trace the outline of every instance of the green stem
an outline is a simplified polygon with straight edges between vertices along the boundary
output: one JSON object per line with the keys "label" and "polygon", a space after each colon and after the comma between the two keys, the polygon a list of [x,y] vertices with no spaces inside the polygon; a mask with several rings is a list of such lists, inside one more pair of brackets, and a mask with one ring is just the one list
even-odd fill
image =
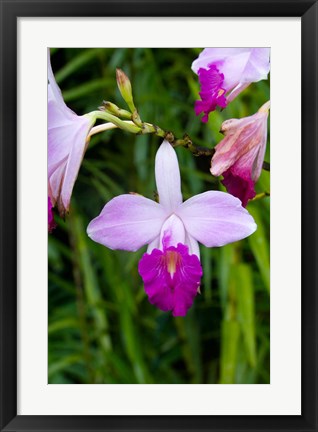
{"label": "green stem", "polygon": [[263,192],[258,194],[250,201],[256,201],[270,196],[270,193],[268,192]]}
{"label": "green stem", "polygon": [[98,119],[113,123],[115,125],[119,128],[135,134],[141,132],[141,128],[137,126],[130,121],[126,121],[122,120],[115,116],[107,112],[101,111],[95,111],[89,114],[94,117],[95,121]]}
{"label": "green stem", "polygon": [[[166,139],[174,148],[179,147],[183,147],[187,149],[195,156],[199,156],[212,157],[215,152],[215,148],[208,148],[194,144],[189,135],[185,134],[182,139],[176,139],[172,132],[163,130],[160,127],[150,123],[140,121],[139,115],[137,123],[133,114],[132,116],[132,120],[122,120],[108,112],[102,111],[95,111],[90,114],[94,117],[95,121],[98,119],[106,120],[107,123],[92,128],[89,134],[89,137],[97,133],[115,128],[119,128],[135,134],[153,134],[159,137]],[[263,165],[263,169],[270,172],[270,164],[264,160]]]}

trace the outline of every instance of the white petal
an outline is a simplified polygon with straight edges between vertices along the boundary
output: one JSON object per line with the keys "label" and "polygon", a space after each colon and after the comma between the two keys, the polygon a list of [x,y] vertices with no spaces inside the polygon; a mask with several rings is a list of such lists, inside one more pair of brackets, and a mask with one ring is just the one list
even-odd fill
{"label": "white petal", "polygon": [[186,244],[189,248],[189,253],[196,255],[200,260],[200,251],[198,242],[188,233],[186,233],[186,241],[185,239]]}
{"label": "white petal", "polygon": [[183,224],[179,217],[173,214],[165,221],[161,229],[160,236],[160,249],[166,248],[170,246],[175,246],[179,243],[185,244],[185,229]]}
{"label": "white petal", "polygon": [[157,237],[150,243],[149,244],[147,248],[147,253],[150,255],[154,248],[155,249],[160,249],[160,238],[159,236]]}
{"label": "white petal", "polygon": [[157,188],[159,196],[159,201],[162,206],[170,212],[172,212],[182,203],[181,184],[179,166],[176,153],[168,141],[164,140],[157,152],[155,162],[155,172]]}

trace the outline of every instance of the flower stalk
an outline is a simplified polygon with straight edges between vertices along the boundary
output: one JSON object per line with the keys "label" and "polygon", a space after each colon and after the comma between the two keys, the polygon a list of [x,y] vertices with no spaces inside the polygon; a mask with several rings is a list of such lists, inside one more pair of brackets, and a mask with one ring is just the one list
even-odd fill
{"label": "flower stalk", "polygon": [[[140,127],[136,125],[133,120],[122,120],[112,114],[108,111],[95,111],[94,113],[95,119],[100,119],[105,120],[108,122],[92,128],[88,136],[90,137],[101,132],[117,128],[136,134],[136,135],[153,134],[158,137],[165,138],[174,148],[179,147],[183,147],[191,152],[194,156],[199,157],[199,156],[212,157],[215,152],[215,148],[210,148],[196,145],[192,140],[188,134],[184,134],[183,139],[177,139],[172,132],[164,130],[158,126],[147,122],[142,122]],[[270,172],[270,163],[263,161],[263,169]],[[119,112],[126,111],[117,107]],[[111,103],[109,102],[104,102],[103,105]],[[133,116],[129,113],[130,119]]]}

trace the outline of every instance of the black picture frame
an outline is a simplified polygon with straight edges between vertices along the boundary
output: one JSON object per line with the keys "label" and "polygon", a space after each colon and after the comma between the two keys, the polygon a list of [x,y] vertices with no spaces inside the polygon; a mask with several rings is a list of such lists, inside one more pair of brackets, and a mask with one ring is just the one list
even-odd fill
{"label": "black picture frame", "polygon": [[[1,28],[0,79],[0,113],[1,117],[0,130],[0,209],[1,213],[0,232],[0,294],[1,345],[0,372],[0,430],[5,432],[12,431],[184,431],[190,430],[201,431],[318,431],[318,416],[317,355],[318,349],[317,318],[318,314],[317,301],[317,206],[318,202],[317,177],[318,170],[317,157],[317,96],[318,2],[311,0],[163,0],[159,1],[123,0],[66,0],[62,2],[51,0],[34,1],[30,0],[0,0]],[[182,17],[212,16],[217,17],[301,17],[302,81],[302,187],[302,247],[302,287],[302,357],[301,416],[291,416],[149,416],[29,416],[17,415],[17,221],[17,79],[17,17],[50,17],[124,16],[135,17],[155,17],[159,16]]]}

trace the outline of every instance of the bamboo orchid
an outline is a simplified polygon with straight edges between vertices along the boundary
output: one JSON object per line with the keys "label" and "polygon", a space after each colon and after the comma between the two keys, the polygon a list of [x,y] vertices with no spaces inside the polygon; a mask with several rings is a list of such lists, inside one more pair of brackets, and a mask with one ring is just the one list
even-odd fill
{"label": "bamboo orchid", "polygon": [[230,193],[237,197],[241,200],[244,208],[249,200],[255,196],[255,191],[254,186],[261,173],[266,148],[267,136],[267,122],[270,103],[268,100],[254,115],[240,119],[233,119],[227,120],[222,124],[221,131],[225,136],[222,140],[215,148],[215,153],[212,158],[211,167],[211,173],[216,176],[223,175],[224,178],[222,182]]}
{"label": "bamboo orchid", "polygon": [[51,200],[53,206],[57,205],[61,216],[68,212],[72,192],[88,142],[88,134],[96,119],[89,114],[81,116],[76,115],[72,110],[68,108],[63,99],[62,93],[55,80],[50,61],[50,57],[48,54],[48,194]]}
{"label": "bamboo orchid", "polygon": [[198,58],[192,63],[192,70],[198,74],[201,89],[200,93],[201,100],[195,102],[195,111],[196,115],[203,113],[202,121],[207,123],[209,113],[215,110],[217,106],[224,108],[240,93],[252,83],[266,79],[269,72],[270,66],[269,56],[270,52],[270,48],[205,48],[200,54]]}
{"label": "bamboo orchid", "polygon": [[227,193],[216,191],[210,191],[194,196],[183,203],[182,199],[180,173],[176,152],[167,141],[163,141],[156,154],[155,167],[155,175],[159,198],[159,203],[136,194],[127,194],[116,197],[107,203],[99,215],[89,223],[87,232],[91,239],[111,249],[135,251],[147,244],[147,251],[140,260],[138,269],[150,302],[163,311],[172,311],[173,316],[184,316],[191,306],[198,291],[202,274],[202,268],[200,262],[199,242],[208,247],[221,246],[245,238],[255,231],[256,225],[253,219],[238,199]]}

